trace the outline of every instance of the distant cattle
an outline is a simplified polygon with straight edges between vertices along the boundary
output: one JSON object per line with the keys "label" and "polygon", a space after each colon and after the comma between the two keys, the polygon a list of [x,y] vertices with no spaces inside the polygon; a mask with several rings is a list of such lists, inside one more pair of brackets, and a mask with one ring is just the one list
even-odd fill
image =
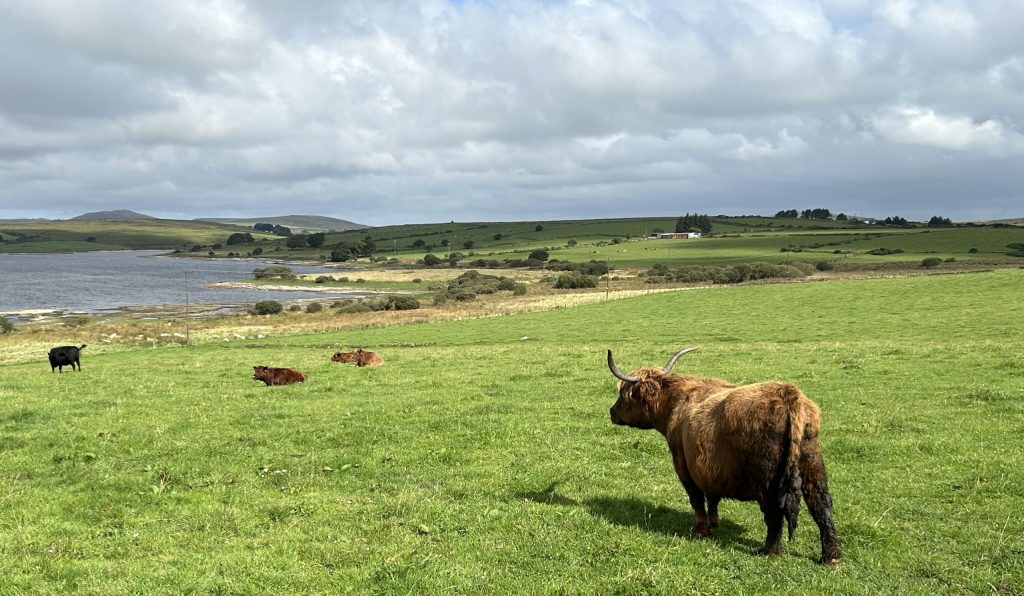
{"label": "distant cattle", "polygon": [[48,353],[48,358],[51,365],[51,373],[55,370],[62,372],[62,366],[71,366],[73,371],[77,365],[77,370],[81,371],[80,358],[80,351],[87,346],[84,344],[80,346],[61,346],[52,348]]}
{"label": "distant cattle", "polygon": [[253,366],[254,372],[251,379],[264,382],[267,386],[276,385],[285,385],[299,382],[303,382],[307,380],[307,376],[303,373],[293,368],[281,368],[262,366]]}
{"label": "distant cattle", "polygon": [[366,351],[361,348],[358,348],[351,352],[336,352],[331,358],[332,362],[349,363],[355,363],[358,367],[379,366],[383,364],[383,358],[375,352]]}
{"label": "distant cattle", "polygon": [[354,353],[355,355],[355,362],[358,367],[379,366],[383,364],[383,358],[375,352],[369,351],[365,351],[361,348],[357,348]]}
{"label": "distant cattle", "polygon": [[355,352],[342,352],[338,351],[331,358],[332,362],[347,363],[351,363],[355,361]]}
{"label": "distant cattle", "polygon": [[791,540],[796,529],[801,493],[820,532],[821,564],[838,563],[841,553],[832,517],[832,501],[819,442],[820,408],[794,385],[772,381],[740,386],[719,379],[673,374],[669,371],[680,356],[697,348],[679,350],[663,368],[643,367],[628,375],[618,370],[609,349],[608,366],[618,380],[618,398],[610,411],[611,423],[642,429],[656,429],[666,438],[677,474],[695,511],[695,533],[706,538],[719,521],[717,507],[722,498],[759,502],[767,527],[767,536],[759,554],[779,555],[783,525],[786,521]]}

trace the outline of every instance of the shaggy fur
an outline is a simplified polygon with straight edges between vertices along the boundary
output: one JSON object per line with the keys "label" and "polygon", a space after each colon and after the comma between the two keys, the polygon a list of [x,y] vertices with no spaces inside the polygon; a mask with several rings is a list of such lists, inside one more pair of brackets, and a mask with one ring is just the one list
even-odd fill
{"label": "shaggy fur", "polygon": [[80,346],[61,346],[52,348],[48,353],[48,357],[52,373],[56,368],[57,372],[62,372],[62,367],[70,365],[73,371],[77,364],[77,370],[81,371],[80,358],[80,351],[87,346],[84,344]]}
{"label": "shaggy fur", "polygon": [[357,348],[355,352],[355,362],[358,367],[379,366],[383,364],[383,358],[375,352],[365,351],[361,348]]}
{"label": "shaggy fur", "polygon": [[344,363],[351,363],[355,361],[355,352],[340,352],[340,351],[331,356],[331,361],[335,362]]}
{"label": "shaggy fur", "polygon": [[667,440],[676,472],[685,489],[695,513],[695,533],[706,538],[719,521],[717,507],[722,498],[759,502],[767,527],[767,536],[759,554],[775,555],[780,553],[783,521],[787,522],[790,540],[795,532],[802,494],[819,529],[823,564],[837,563],[841,556],[832,517],[832,503],[818,438],[820,419],[820,408],[791,383],[766,382],[738,387],[724,380],[671,374],[655,368],[642,368],[629,374],[638,382],[619,381],[619,396],[610,413],[612,423],[643,429],[657,429]]}
{"label": "shaggy fur", "polygon": [[253,366],[254,372],[251,379],[264,382],[267,386],[276,385],[285,385],[299,382],[303,382],[307,380],[307,376],[296,369],[292,368],[280,368],[261,366]]}

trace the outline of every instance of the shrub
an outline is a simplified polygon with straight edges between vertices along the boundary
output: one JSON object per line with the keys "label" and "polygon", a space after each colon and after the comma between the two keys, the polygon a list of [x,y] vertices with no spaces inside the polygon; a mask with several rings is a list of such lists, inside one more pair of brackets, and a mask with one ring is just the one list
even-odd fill
{"label": "shrub", "polygon": [[283,307],[281,303],[273,300],[268,300],[264,301],[260,301],[255,304],[253,308],[253,312],[258,315],[264,315],[277,314],[283,312]]}
{"label": "shrub", "polygon": [[428,254],[424,256],[423,261],[424,265],[431,267],[438,265],[443,261],[436,256],[432,254]]}
{"label": "shrub", "polygon": [[518,296],[523,295],[527,293],[527,288],[525,284],[520,283],[516,283],[512,289],[513,295]]}
{"label": "shrub", "polygon": [[302,310],[301,306],[297,305],[291,305],[288,310],[291,312],[298,312]]}
{"label": "shrub", "polygon": [[422,283],[422,279],[420,278],[414,278],[411,283],[418,284]]}
{"label": "shrub", "polygon": [[818,271],[830,271],[834,269],[834,263],[827,261],[820,261],[815,264],[815,269]]}
{"label": "shrub", "polygon": [[5,317],[0,317],[0,332],[6,333],[10,333],[14,331],[15,327],[14,323]]}
{"label": "shrub", "polygon": [[306,307],[305,312],[309,314],[322,312],[323,308],[321,304],[317,302],[310,302]]}
{"label": "shrub", "polygon": [[391,296],[387,302],[387,310],[412,310],[420,308],[420,303],[417,299],[407,296]]}
{"label": "shrub", "polygon": [[882,247],[870,250],[868,254],[874,255],[883,256],[902,253],[905,252],[901,249],[889,249]]}
{"label": "shrub", "polygon": [[451,296],[457,301],[468,301],[476,299],[476,294],[472,292],[464,291],[458,291]]}
{"label": "shrub", "polygon": [[322,284],[327,282],[334,281],[333,277],[325,275],[321,275],[314,279],[315,283]]}
{"label": "shrub", "polygon": [[263,268],[257,268],[253,270],[253,275],[255,279],[272,279],[293,280],[297,277],[293,272],[291,268],[284,266],[270,266]]}
{"label": "shrub", "polygon": [[591,275],[587,275],[577,272],[571,272],[559,276],[555,282],[553,287],[557,289],[569,289],[592,288],[597,287],[597,278]]}
{"label": "shrub", "polygon": [[528,259],[532,260],[543,261],[547,261],[550,255],[548,251],[543,249],[537,249],[532,251],[529,255]]}
{"label": "shrub", "polygon": [[978,253],[979,252],[977,248],[975,247],[971,247],[968,252],[972,254]]}
{"label": "shrub", "polygon": [[938,266],[942,263],[942,259],[935,257],[929,257],[921,260],[921,266],[926,268],[930,268]]}
{"label": "shrub", "polygon": [[567,240],[566,245],[568,247],[573,247],[577,246],[578,242],[576,239],[571,239]]}

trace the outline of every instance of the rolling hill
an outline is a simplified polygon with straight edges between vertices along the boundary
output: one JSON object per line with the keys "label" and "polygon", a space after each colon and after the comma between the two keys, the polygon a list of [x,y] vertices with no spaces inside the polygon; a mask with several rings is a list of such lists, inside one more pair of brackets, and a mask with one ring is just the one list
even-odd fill
{"label": "rolling hill", "polygon": [[285,216],[277,216],[246,218],[198,218],[193,221],[222,223],[250,227],[257,223],[267,223],[289,227],[294,233],[317,232],[339,232],[364,229],[369,226],[345,220],[325,216],[303,215],[289,215]]}

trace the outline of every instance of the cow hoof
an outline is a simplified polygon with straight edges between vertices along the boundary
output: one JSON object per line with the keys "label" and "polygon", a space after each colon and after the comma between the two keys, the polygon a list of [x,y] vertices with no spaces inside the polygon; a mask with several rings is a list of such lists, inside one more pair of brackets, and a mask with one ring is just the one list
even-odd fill
{"label": "cow hoof", "polygon": [[759,556],[779,556],[781,553],[781,549],[776,547],[777,548],[769,548],[761,547],[757,549],[756,554]]}
{"label": "cow hoof", "polygon": [[841,558],[833,558],[827,559],[823,558],[818,561],[822,565],[837,565],[841,562]]}

